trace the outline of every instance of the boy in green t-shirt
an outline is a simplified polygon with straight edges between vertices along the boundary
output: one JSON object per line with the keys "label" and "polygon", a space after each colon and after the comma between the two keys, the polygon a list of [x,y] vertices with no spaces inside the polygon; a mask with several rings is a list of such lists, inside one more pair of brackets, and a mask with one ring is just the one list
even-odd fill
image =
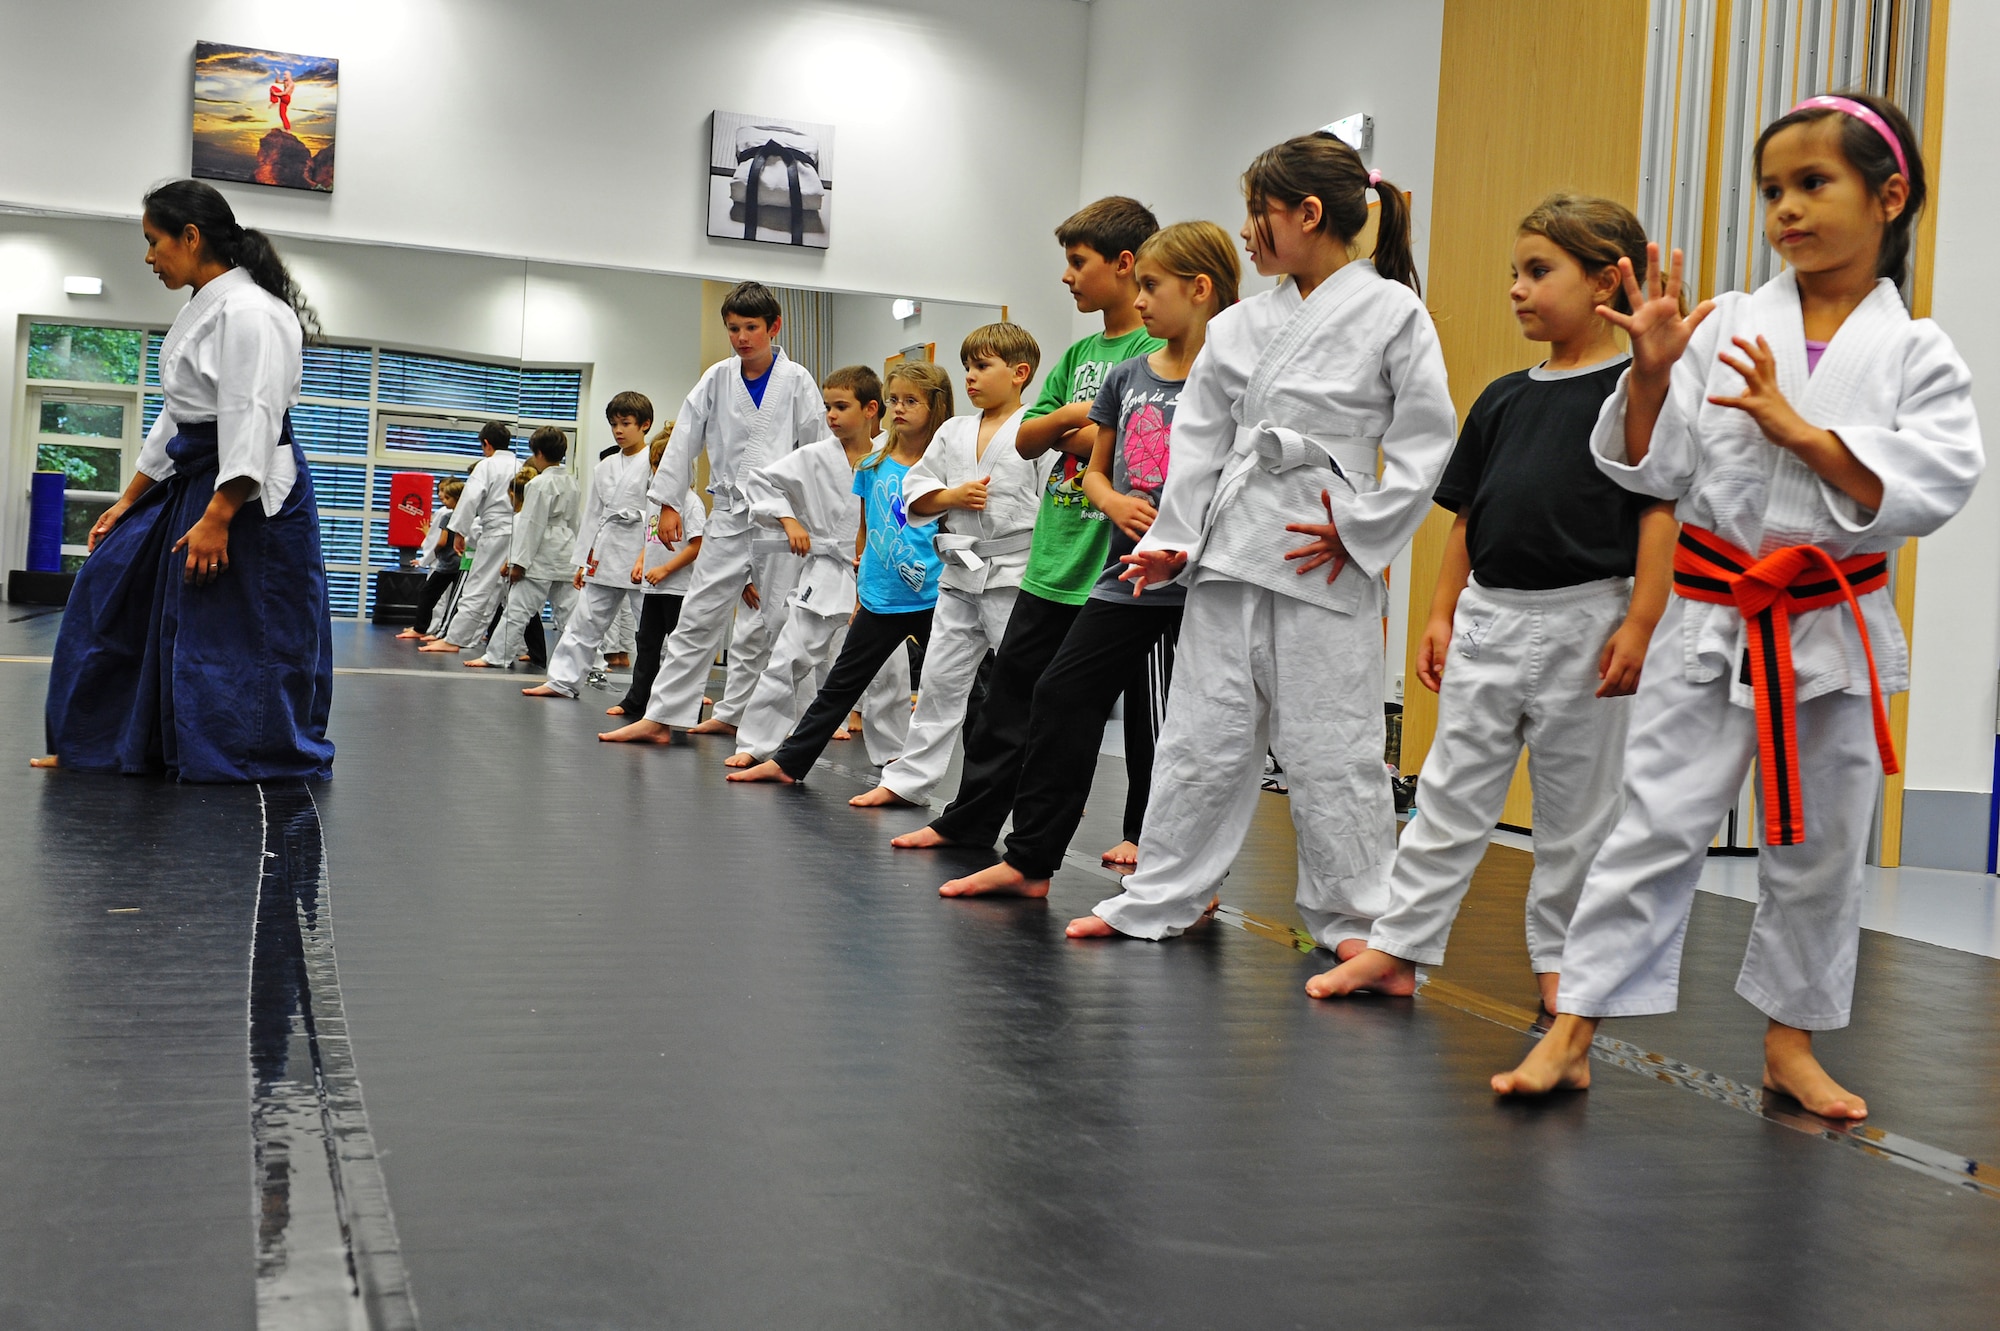
{"label": "boy in green t-shirt", "polygon": [[1055,229],[1066,258],[1062,279],[1080,312],[1101,314],[1104,329],[1074,343],[1049,371],[1040,394],[1017,433],[1016,448],[1031,459],[1057,447],[1065,454],[1050,474],[1036,522],[1030,556],[980,710],[965,738],[961,786],[951,805],[929,825],[892,841],[901,848],[994,844],[1013,804],[1028,734],[1033,692],[1103,569],[1108,554],[1110,525],[1086,499],[1080,486],[1095,434],[1087,413],[1111,368],[1129,358],[1150,354],[1165,344],[1145,331],[1136,309],[1135,252],[1159,227],[1153,213],[1137,200],[1113,195],[1086,206]]}

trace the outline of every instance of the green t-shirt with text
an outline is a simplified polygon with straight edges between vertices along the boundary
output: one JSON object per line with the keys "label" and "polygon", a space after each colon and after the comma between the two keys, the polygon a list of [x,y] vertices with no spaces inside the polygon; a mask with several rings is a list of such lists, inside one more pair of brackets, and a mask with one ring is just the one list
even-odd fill
{"label": "green t-shirt with text", "polygon": [[[1050,472],[1034,530],[1033,543],[1021,585],[1028,592],[1062,604],[1083,605],[1104,566],[1110,541],[1110,523],[1085,497],[1080,481],[1089,461],[1064,452]],[[1162,348],[1166,343],[1146,332],[1143,325],[1115,339],[1097,332],[1074,343],[1051,369],[1028,418],[1040,417],[1073,402],[1093,402],[1111,369],[1124,361]]]}

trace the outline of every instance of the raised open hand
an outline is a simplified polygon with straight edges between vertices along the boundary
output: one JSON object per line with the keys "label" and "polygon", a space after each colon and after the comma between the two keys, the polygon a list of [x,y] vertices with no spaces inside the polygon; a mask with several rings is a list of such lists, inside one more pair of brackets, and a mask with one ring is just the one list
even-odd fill
{"label": "raised open hand", "polygon": [[1596,314],[1626,332],[1630,341],[1635,375],[1664,378],[1683,354],[1695,330],[1715,308],[1713,300],[1703,301],[1687,314],[1682,314],[1684,255],[1675,248],[1663,273],[1658,243],[1647,244],[1648,275],[1643,288],[1628,257],[1618,261],[1630,315],[1604,305],[1596,306]]}

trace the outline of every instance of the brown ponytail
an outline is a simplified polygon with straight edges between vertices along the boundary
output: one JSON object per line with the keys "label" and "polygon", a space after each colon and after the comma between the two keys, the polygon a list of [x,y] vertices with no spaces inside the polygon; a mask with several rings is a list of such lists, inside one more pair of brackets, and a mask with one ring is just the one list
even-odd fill
{"label": "brown ponytail", "polygon": [[1272,202],[1293,209],[1310,197],[1319,199],[1323,216],[1319,229],[1350,246],[1368,221],[1367,189],[1376,189],[1380,208],[1376,244],[1371,257],[1380,276],[1422,292],[1412,252],[1410,211],[1401,191],[1379,175],[1373,179],[1357,153],[1343,141],[1324,131],[1293,138],[1260,153],[1243,176],[1243,189],[1254,223],[1266,244],[1270,243],[1264,217]]}

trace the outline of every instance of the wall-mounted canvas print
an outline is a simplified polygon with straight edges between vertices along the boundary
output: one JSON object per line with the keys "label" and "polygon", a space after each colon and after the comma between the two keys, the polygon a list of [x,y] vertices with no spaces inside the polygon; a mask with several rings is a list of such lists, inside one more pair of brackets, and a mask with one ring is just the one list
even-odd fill
{"label": "wall-mounted canvas print", "polygon": [[830,243],[833,125],[743,113],[716,111],[712,117],[707,233],[710,237],[826,249]]}
{"label": "wall-mounted canvas print", "polygon": [[195,49],[192,172],[195,177],[324,192],[333,190],[335,120],[338,85],[338,60],[272,51],[224,43],[198,42]]}

